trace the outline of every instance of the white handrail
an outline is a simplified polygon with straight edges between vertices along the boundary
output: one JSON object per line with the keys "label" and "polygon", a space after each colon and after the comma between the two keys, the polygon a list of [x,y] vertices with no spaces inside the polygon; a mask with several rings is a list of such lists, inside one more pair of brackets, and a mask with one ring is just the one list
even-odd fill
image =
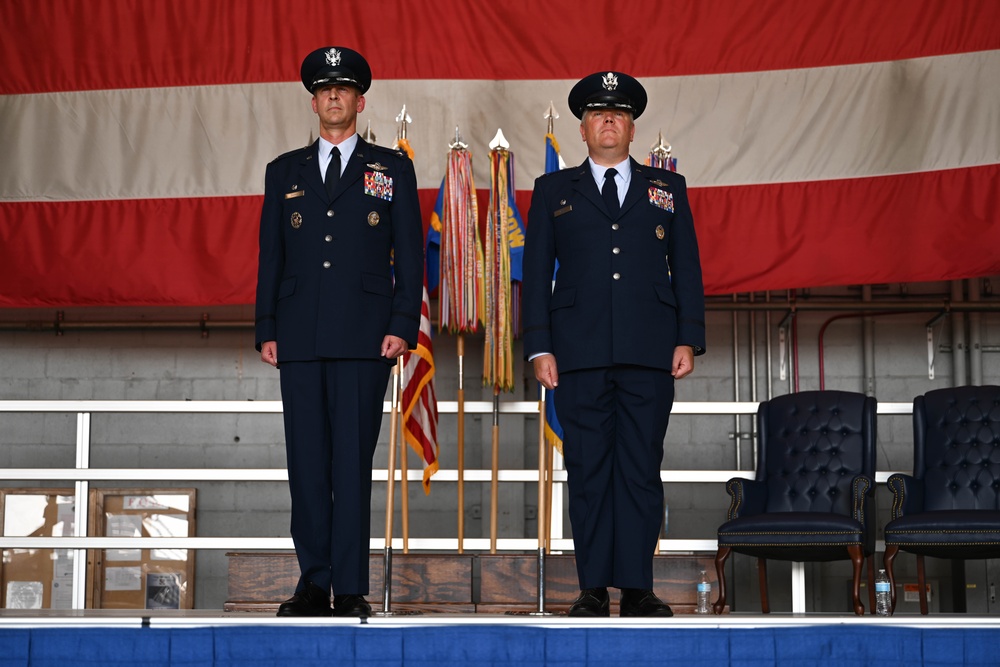
{"label": "white handrail", "polygon": [[[73,609],[84,609],[86,549],[168,548],[173,549],[294,549],[291,537],[197,537],[175,538],[149,537],[127,538],[87,536],[89,483],[96,481],[287,481],[287,470],[266,468],[184,469],[89,468],[91,415],[95,413],[252,414],[277,414],[282,412],[282,401],[115,401],[93,400],[0,400],[0,413],[77,413],[76,468],[0,468],[0,480],[74,481],[76,535],[60,537],[0,537],[0,548],[31,549],[57,548],[74,550]],[[675,402],[672,411],[674,415],[750,415],[757,413],[759,402]],[[723,483],[734,477],[753,477],[753,471],[729,470],[661,470],[661,481],[668,482]],[[716,551],[717,544],[715,539],[661,539],[660,550],[674,552]],[[457,550],[458,538],[409,538],[407,548],[415,550]],[[537,401],[499,401],[499,411],[503,414],[538,414]],[[537,538],[502,538],[497,540],[498,550],[531,551],[537,547]],[[497,478],[502,482],[538,482],[538,470],[500,470]],[[912,403],[879,403],[878,415],[906,415],[912,412]],[[465,401],[465,413],[492,414],[492,401]],[[488,482],[493,478],[491,470],[464,470],[463,481]],[[490,548],[489,538],[464,538],[463,549],[484,551]],[[435,473],[434,482],[458,482],[458,470],[444,469]],[[573,550],[572,540],[555,536],[550,543],[553,551]],[[454,401],[439,401],[438,414],[458,413],[458,403]],[[372,474],[373,481],[387,481],[387,469],[375,469]],[[409,470],[406,479],[416,481],[422,480],[422,470]],[[370,549],[384,549],[384,538],[371,538]],[[553,482],[566,483],[565,470],[555,470]],[[884,483],[892,471],[881,471],[876,474],[876,483]],[[402,539],[394,538],[393,548],[402,548]],[[390,414],[391,404],[385,401],[383,411]],[[394,477],[401,480],[401,472],[397,470]]]}

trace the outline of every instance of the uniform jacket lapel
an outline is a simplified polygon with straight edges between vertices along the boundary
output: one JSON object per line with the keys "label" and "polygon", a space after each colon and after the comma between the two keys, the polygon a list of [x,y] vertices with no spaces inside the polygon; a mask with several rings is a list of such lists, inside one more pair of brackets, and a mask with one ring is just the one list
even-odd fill
{"label": "uniform jacket lapel", "polygon": [[333,195],[333,200],[335,200],[355,182],[363,176],[366,165],[366,163],[371,161],[370,156],[370,145],[359,136],[355,148],[354,153],[350,156],[343,174]]}
{"label": "uniform jacket lapel", "polygon": [[575,171],[572,177],[573,187],[585,197],[597,208],[607,214],[607,208],[590,170],[589,162],[586,159]]}
{"label": "uniform jacket lapel", "polygon": [[642,166],[630,157],[630,167],[632,171],[629,188],[627,192],[620,210],[619,216],[623,215],[632,207],[642,199],[648,188],[648,179],[644,173]]}
{"label": "uniform jacket lapel", "polygon": [[318,148],[319,144],[318,138],[309,149],[303,152],[300,167],[300,177],[302,182],[313,191],[324,201],[328,199],[319,166]]}

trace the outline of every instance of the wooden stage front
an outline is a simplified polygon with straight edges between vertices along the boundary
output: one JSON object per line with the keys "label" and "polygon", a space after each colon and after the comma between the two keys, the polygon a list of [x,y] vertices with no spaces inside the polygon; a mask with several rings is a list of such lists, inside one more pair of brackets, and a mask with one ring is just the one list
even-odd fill
{"label": "wooden stage front", "polygon": [[[459,554],[393,553],[391,604],[392,610],[459,614],[525,612],[537,611],[538,554]],[[240,552],[227,554],[229,561],[228,594],[224,609],[228,611],[276,611],[278,605],[293,593],[299,576],[298,565],[293,552]],[[693,613],[696,600],[696,587],[703,569],[717,591],[713,555],[672,555],[654,557],[654,591],[678,613]],[[580,592],[573,555],[558,554],[546,556],[545,611],[564,612]],[[366,597],[375,609],[382,608],[384,554],[372,552],[370,559],[370,595]],[[612,591],[612,614],[617,616],[617,594]]]}

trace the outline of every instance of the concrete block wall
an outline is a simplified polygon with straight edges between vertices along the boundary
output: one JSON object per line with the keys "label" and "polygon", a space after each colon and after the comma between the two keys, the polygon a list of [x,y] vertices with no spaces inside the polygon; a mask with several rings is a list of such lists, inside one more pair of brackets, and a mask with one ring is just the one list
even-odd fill
{"label": "concrete block wall", "polygon": [[[279,400],[278,372],[259,361],[250,328],[213,328],[203,337],[196,326],[183,330],[71,330],[57,337],[48,326],[12,329],[10,323],[32,320],[51,323],[55,312],[0,310],[0,400],[47,399],[158,400]],[[214,467],[282,468],[285,464],[281,415],[94,415],[92,419],[93,467],[185,468]],[[875,317],[875,394],[881,402],[906,402],[928,390],[952,385],[951,325],[947,318],[935,327],[935,380],[928,379],[926,325],[934,313]],[[159,486],[194,486],[198,491],[198,534],[205,536],[287,536],[289,499],[285,483],[202,482]],[[695,373],[677,385],[677,401],[733,401],[737,381],[741,400],[751,400],[749,314],[738,314],[739,370],[733,368],[733,313],[713,310],[708,316],[708,354],[697,359]],[[0,467],[70,467],[74,466],[75,414],[0,414]],[[736,469],[735,422],[733,416],[674,415],[666,437],[664,469]],[[670,509],[669,538],[712,538],[729,505],[723,484],[669,484],[664,491]],[[862,320],[846,319],[832,323],[824,333],[825,387],[863,391]],[[456,488],[452,482],[432,482],[432,494],[425,496],[419,483],[409,485],[410,537],[454,537],[456,529]],[[537,417],[502,416],[500,432],[500,468],[537,468]],[[535,484],[501,484],[500,537],[535,537]],[[769,369],[773,395],[792,390],[791,367],[781,380],[778,327],[784,313],[771,315],[771,365],[766,368],[766,316],[756,315],[757,399],[766,399]],[[839,312],[803,311],[798,315],[798,369],[800,390],[819,389],[817,338],[822,323]],[[879,419],[879,469],[906,470],[912,466],[911,418],[886,416]],[[226,596],[226,558],[222,550],[197,553],[196,606],[220,609]],[[165,320],[199,321],[202,309],[67,309],[65,321]],[[465,468],[490,468],[491,416],[466,413]],[[438,400],[453,401],[457,394],[456,336],[434,336]],[[466,537],[489,537],[490,484],[466,483],[465,516]],[[492,391],[481,386],[482,335],[465,336],[465,400],[492,401]],[[755,610],[757,577],[751,562],[735,558],[735,608]],[[884,287],[878,298],[947,299],[949,284]],[[441,468],[456,469],[456,415],[444,414],[439,425]],[[515,391],[501,400],[537,400],[536,386],[529,368],[518,360]],[[859,298],[856,289],[829,289],[800,294],[799,299],[843,299],[846,313]],[[982,342],[987,348],[1000,349],[1000,313],[981,316]],[[383,534],[386,487],[376,484],[372,505],[372,535]],[[771,569],[773,609],[782,610],[788,587],[782,564]],[[251,307],[208,309],[209,321],[252,320]],[[1000,355],[993,351],[983,354],[984,383],[1000,383]],[[374,465],[386,466],[389,428],[386,417]],[[842,576],[842,564],[817,565],[816,576],[825,580]],[[753,468],[751,439],[743,438],[740,447],[741,468]],[[951,575],[949,566],[928,561],[929,572],[947,581]],[[882,488],[878,497],[881,521],[887,520],[890,495]],[[813,606],[846,611],[846,603],[816,598]],[[738,420],[740,433],[751,433],[754,419],[748,415]],[[903,576],[913,567],[902,558],[897,562]],[[394,533],[399,536],[402,522],[397,509]],[[411,452],[410,468],[420,464]],[[984,289],[984,302],[995,298]]]}

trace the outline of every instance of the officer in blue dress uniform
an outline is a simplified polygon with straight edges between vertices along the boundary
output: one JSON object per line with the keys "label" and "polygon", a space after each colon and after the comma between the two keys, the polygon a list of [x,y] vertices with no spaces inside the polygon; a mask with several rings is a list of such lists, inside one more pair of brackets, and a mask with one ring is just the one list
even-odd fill
{"label": "officer in blue dress uniform", "polygon": [[[524,262],[524,349],[540,383],[555,391],[556,412],[564,430],[564,452],[569,484],[569,508],[581,594],[569,609],[572,616],[609,616],[609,587],[621,588],[621,616],[671,616],[673,611],[653,593],[652,559],[663,518],[663,491],[660,475],[664,439],[674,396],[674,381],[692,372],[695,356],[705,351],[704,296],[698,248],[684,178],[670,171],[644,166],[628,156],[635,126],[648,101],[641,83],[622,72],[597,73],[580,80],[569,93],[569,107],[581,121],[580,132],[590,157],[579,166],[537,178],[528,217]],[[552,278],[556,260],[559,266],[554,286]]]}
{"label": "officer in blue dress uniform", "polygon": [[312,145],[283,154],[267,165],[261,218],[255,340],[263,361],[280,369],[291,505],[291,530],[301,573],[294,595],[279,607],[278,616],[366,616],[372,610],[367,602],[372,460],[382,420],[383,402],[391,367],[402,353],[416,344],[422,295],[423,241],[413,164],[404,153],[368,144],[356,133],[357,115],[363,111],[372,73],[362,55],[345,47],[326,47],[310,53],[302,62],[301,77],[320,122],[320,138]]}

